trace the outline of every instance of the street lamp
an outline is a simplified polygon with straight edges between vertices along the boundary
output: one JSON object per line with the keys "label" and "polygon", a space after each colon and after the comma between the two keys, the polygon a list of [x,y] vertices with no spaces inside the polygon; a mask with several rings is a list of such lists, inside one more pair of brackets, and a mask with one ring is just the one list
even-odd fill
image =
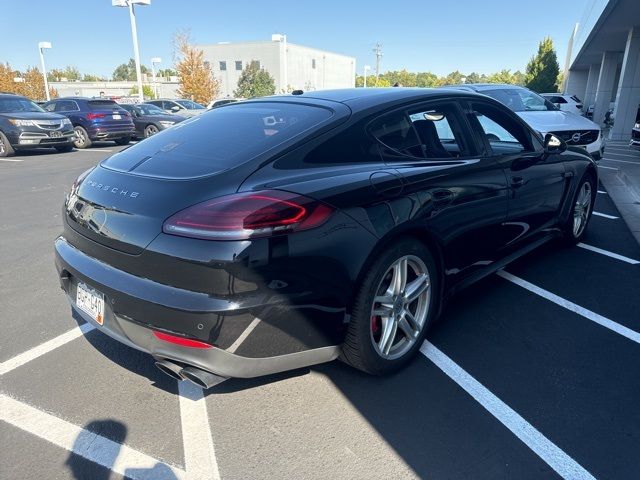
{"label": "street lamp", "polygon": [[45,89],[45,93],[47,101],[51,100],[50,99],[49,89],[44,59],[43,50],[52,48],[51,42],[39,42],[38,45],[41,63],[43,72],[42,72],[44,80]]}
{"label": "street lamp", "polygon": [[156,78],[156,70],[155,68],[156,64],[160,64],[162,60],[161,59],[160,57],[153,57],[152,59],[151,57],[152,71],[154,87],[154,93],[156,100],[158,97],[158,88]]}
{"label": "street lamp", "polygon": [[136,22],[135,17],[134,4],[143,5],[150,5],[151,0],[112,0],[112,6],[121,7],[128,7],[129,9],[131,28],[133,43],[136,68],[136,72],[138,91],[139,102],[143,104],[144,100],[142,85],[141,71],[139,50],[138,46]]}
{"label": "street lamp", "polygon": [[367,72],[372,69],[371,68],[369,65],[365,65],[364,68],[364,85],[363,83],[364,88],[367,88]]}

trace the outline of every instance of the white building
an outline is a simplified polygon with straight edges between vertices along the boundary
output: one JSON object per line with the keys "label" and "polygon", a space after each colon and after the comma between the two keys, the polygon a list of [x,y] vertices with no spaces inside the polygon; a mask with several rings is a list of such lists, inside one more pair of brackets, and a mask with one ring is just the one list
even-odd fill
{"label": "white building", "polygon": [[573,37],[571,50],[569,56],[567,78],[564,89],[565,93],[575,95],[582,99],[585,108],[594,104],[593,120],[597,123],[602,123],[611,102],[614,102],[614,112],[615,122],[610,132],[610,138],[614,140],[626,140],[630,137],[640,102],[640,0],[591,0],[588,4]]}
{"label": "white building", "polygon": [[308,91],[335,88],[347,88],[355,86],[356,58],[335,53],[289,43],[284,35],[273,35],[271,41],[261,41],[234,43],[221,43],[213,45],[200,45],[196,47],[204,51],[205,61],[209,62],[214,76],[221,84],[221,97],[232,97],[242,71],[249,62],[256,61],[274,78],[276,86],[276,94],[298,89]]}

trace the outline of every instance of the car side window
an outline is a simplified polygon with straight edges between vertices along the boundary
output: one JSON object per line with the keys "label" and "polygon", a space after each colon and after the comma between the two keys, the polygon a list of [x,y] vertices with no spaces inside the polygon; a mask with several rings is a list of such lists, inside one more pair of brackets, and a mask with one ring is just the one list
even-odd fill
{"label": "car side window", "polygon": [[422,108],[417,111],[411,111],[409,116],[419,137],[424,155],[429,159],[453,159],[470,155],[469,147],[464,140],[463,130],[461,127],[457,108],[452,103],[432,104],[428,109]]}
{"label": "car side window", "polygon": [[491,149],[491,153],[496,155],[511,154],[536,150],[532,141],[530,132],[499,109],[490,105],[479,103],[471,104],[470,122],[480,130]]}
{"label": "car side window", "polygon": [[400,111],[385,115],[373,121],[369,126],[368,131],[379,143],[384,156],[399,157],[413,157],[425,159],[421,143],[410,119],[404,111]]}
{"label": "car side window", "polygon": [[55,110],[56,104],[57,103],[53,102],[51,103],[46,104],[42,107],[45,111],[49,112],[53,112]]}

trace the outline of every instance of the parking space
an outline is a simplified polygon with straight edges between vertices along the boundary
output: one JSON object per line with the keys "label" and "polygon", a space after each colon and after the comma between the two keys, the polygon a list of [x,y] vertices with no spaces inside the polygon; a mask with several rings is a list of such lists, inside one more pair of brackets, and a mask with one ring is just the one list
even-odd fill
{"label": "parking space", "polygon": [[63,196],[77,175],[121,147],[106,146],[67,154],[30,154],[17,157],[21,162],[0,162],[5,198],[0,207],[0,316],[4,330],[0,346],[0,478],[212,478],[235,479],[274,478],[428,478],[437,479],[640,478],[637,447],[640,443],[640,382],[636,379],[640,363],[640,248],[603,186],[597,198],[594,216],[582,245],[568,249],[549,244],[459,294],[430,333],[418,358],[409,367],[392,377],[372,378],[337,362],[261,379],[228,380],[205,392],[189,384],[176,382],[155,369],[150,357],[116,343],[91,327],[79,330],[59,289],[53,265],[53,240],[60,230],[60,211]]}

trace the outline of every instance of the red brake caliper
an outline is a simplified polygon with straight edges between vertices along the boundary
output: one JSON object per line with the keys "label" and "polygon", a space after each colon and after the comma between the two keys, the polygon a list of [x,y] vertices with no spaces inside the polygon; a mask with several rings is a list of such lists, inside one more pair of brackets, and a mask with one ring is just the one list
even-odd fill
{"label": "red brake caliper", "polygon": [[371,330],[374,334],[377,333],[378,333],[380,327],[379,324],[379,317],[377,316],[372,316],[371,319]]}

